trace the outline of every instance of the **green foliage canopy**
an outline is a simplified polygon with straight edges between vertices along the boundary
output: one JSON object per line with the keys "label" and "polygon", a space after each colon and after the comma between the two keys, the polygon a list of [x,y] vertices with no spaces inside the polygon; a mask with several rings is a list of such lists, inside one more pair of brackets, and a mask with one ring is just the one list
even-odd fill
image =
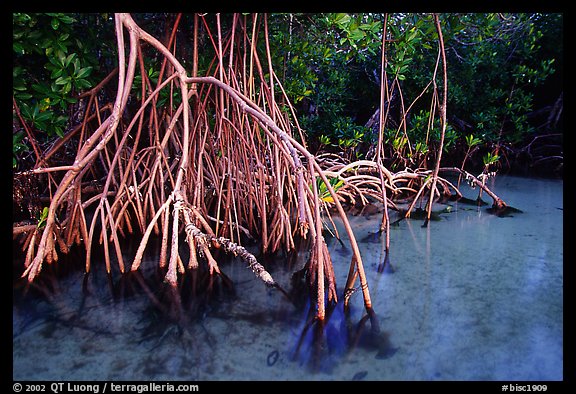
{"label": "green foliage canopy", "polygon": [[[519,143],[536,131],[528,116],[552,75],[562,73],[562,14],[440,14],[446,49],[449,84],[448,110],[449,118],[444,148],[449,152],[455,148],[468,149],[466,137],[472,134],[485,145]],[[297,115],[310,143],[318,148],[342,151],[351,158],[365,156],[367,146],[375,142],[377,135],[365,124],[379,106],[381,46],[385,15],[374,13],[278,14],[267,14],[274,70],[297,111]],[[31,126],[40,142],[63,136],[73,125],[80,110],[77,96],[100,81],[116,62],[113,20],[110,14],[13,13],[13,96],[26,123]],[[384,126],[388,151],[405,155],[428,154],[439,140],[439,124],[430,107],[432,90],[425,88],[431,80],[438,55],[437,34],[430,14],[399,13],[387,15],[386,70],[389,87],[393,87],[390,102],[390,121]],[[184,37],[190,34],[191,16],[186,14],[180,26],[177,52],[184,59],[190,59],[193,44]],[[14,166],[29,150],[23,128],[14,126],[13,135]],[[199,73],[208,68],[214,52],[209,39],[200,40]],[[154,55],[145,53],[146,76],[154,82],[160,67]],[[168,20],[168,14],[138,14],[143,21],[154,20],[149,26],[158,30],[159,20]],[[399,134],[402,112],[425,90],[424,94],[406,114],[406,135]],[[225,15],[221,15],[223,35],[233,26]],[[140,95],[141,76],[136,76],[134,95]],[[170,97],[165,93],[156,105],[165,105]],[[265,40],[262,36],[256,44],[263,54]]]}

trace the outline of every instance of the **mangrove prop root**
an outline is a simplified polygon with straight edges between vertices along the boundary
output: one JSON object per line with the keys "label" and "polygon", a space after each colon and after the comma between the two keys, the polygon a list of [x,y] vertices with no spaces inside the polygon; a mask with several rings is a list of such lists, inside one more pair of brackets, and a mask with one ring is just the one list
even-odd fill
{"label": "mangrove prop root", "polygon": [[[203,77],[198,75],[198,58],[194,56],[191,77],[175,56],[175,38],[167,47],[140,27],[129,14],[119,13],[114,15],[119,68],[84,96],[88,101],[82,125],[73,129],[62,142],[36,155],[43,157],[29,173],[48,181],[50,205],[42,228],[32,224],[13,227],[13,234],[26,236],[24,276],[31,282],[38,276],[44,262],[58,262],[58,252],[67,254],[73,242],[84,246],[86,254],[86,271],[90,270],[92,248],[101,243],[108,272],[115,252],[120,271],[125,271],[119,240],[129,235],[142,237],[130,269],[138,270],[152,233],[160,238],[159,266],[168,266],[166,281],[176,285],[178,275],[186,270],[179,253],[179,235],[184,234],[190,250],[188,269],[197,268],[201,260],[207,263],[211,273],[221,272],[210,250],[220,248],[241,258],[267,286],[280,287],[251,253],[241,246],[240,231],[246,236],[262,240],[262,253],[294,250],[294,236],[309,237],[314,261],[309,265],[317,299],[316,319],[325,319],[324,296],[331,303],[337,302],[336,282],[329,252],[323,239],[324,217],[335,207],[349,239],[352,255],[343,299],[346,307],[354,289],[361,290],[367,312],[372,307],[367,278],[357,241],[343,206],[344,202],[368,204],[370,197],[384,204],[386,208],[397,209],[393,199],[400,195],[421,196],[428,186],[432,196],[437,188],[429,183],[430,170],[407,168],[394,174],[383,165],[382,159],[347,162],[339,156],[316,156],[310,153],[296,119],[289,119],[274,94],[277,85],[291,114],[295,113],[277,77],[271,67],[270,53],[264,62],[255,43],[260,33],[255,22],[252,32],[241,24],[241,14],[233,14],[237,26],[243,26],[242,34],[222,36],[211,31],[204,15],[195,15],[195,22],[202,20],[214,48],[214,60]],[[144,66],[144,51],[156,51],[163,63],[157,82],[150,81]],[[117,90],[113,103],[99,103],[100,90],[116,76]],[[142,93],[137,109],[127,106],[139,65]],[[160,107],[156,105],[161,93],[176,92],[182,100]],[[499,208],[506,204],[471,174],[468,179],[492,197]],[[434,177],[440,188],[454,187],[440,177]],[[77,144],[76,155],[66,160],[72,141]],[[327,187],[324,193],[318,193],[318,179]],[[341,182],[337,191],[331,182],[335,177]],[[56,156],[58,165],[50,167]],[[295,138],[294,127],[301,138]]]}
{"label": "mangrove prop root", "polygon": [[477,186],[487,193],[493,200],[493,207],[500,210],[507,207],[507,203],[498,196],[481,181],[476,177],[468,172],[457,167],[444,167],[439,169],[442,171],[449,172],[455,172],[460,174],[464,176],[466,181],[473,187]]}
{"label": "mangrove prop root", "polygon": [[[258,261],[254,255],[250,253],[243,247],[226,238],[203,233],[200,229],[193,224],[191,217],[194,216],[192,208],[187,206],[182,197],[182,196],[176,197],[175,206],[177,210],[182,212],[186,221],[185,231],[187,235],[187,242],[198,245],[205,250],[206,247],[209,243],[222,248],[225,252],[230,253],[240,258],[245,261],[258,278],[262,280],[267,285],[273,287],[278,286],[272,277]],[[195,246],[193,250],[197,250]]]}

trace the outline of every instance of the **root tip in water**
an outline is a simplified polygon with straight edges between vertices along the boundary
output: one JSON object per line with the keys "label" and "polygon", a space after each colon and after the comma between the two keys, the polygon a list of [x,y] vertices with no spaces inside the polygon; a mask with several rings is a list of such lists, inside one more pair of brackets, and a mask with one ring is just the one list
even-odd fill
{"label": "root tip in water", "polygon": [[386,251],[385,254],[384,260],[378,265],[377,272],[380,273],[391,274],[395,272],[395,270],[390,261],[389,251]]}

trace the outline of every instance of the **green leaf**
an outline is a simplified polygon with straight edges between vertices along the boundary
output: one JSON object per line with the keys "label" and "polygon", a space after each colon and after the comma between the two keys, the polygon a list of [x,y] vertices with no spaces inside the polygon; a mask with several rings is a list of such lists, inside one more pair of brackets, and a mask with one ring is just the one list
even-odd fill
{"label": "green leaf", "polygon": [[89,76],[93,68],[92,66],[89,66],[87,67],[82,68],[76,73],[75,77],[79,79]]}
{"label": "green leaf", "polygon": [[339,179],[340,178],[331,178],[330,181],[330,183],[334,190],[335,191],[339,190],[344,184],[344,181]]}
{"label": "green leaf", "polygon": [[51,92],[50,91],[46,85],[41,85],[37,83],[33,84],[32,85],[32,89],[44,96],[46,96],[50,95]]}
{"label": "green leaf", "polygon": [[62,89],[62,93],[65,94],[69,93],[70,92],[72,87],[71,82],[67,82],[69,83],[65,83],[67,84],[63,86],[65,87]]}
{"label": "green leaf", "polygon": [[33,119],[33,112],[27,103],[22,103],[20,106],[20,110],[22,114],[25,119],[29,120]]}
{"label": "green leaf", "polygon": [[65,85],[71,81],[71,77],[69,76],[63,77],[65,76],[60,76],[62,77],[57,78],[55,82],[56,85]]}
{"label": "green leaf", "polygon": [[418,32],[415,28],[412,28],[408,34],[406,38],[406,41],[411,41],[417,36]]}
{"label": "green leaf", "polygon": [[51,25],[54,30],[57,30],[60,24],[60,21],[58,19],[54,18],[51,21]]}
{"label": "green leaf", "polygon": [[67,49],[66,45],[62,45],[64,44],[59,42],[54,42],[55,46],[56,47],[58,51],[62,52],[63,54],[67,53]]}
{"label": "green leaf", "polygon": [[354,29],[356,30],[351,31],[348,37],[351,40],[358,41],[362,39],[366,36],[365,32],[359,29]]}
{"label": "green leaf", "polygon": [[371,31],[372,29],[372,24],[362,24],[359,26],[359,30],[360,29],[364,31]]}
{"label": "green leaf", "polygon": [[90,82],[85,79],[79,79],[75,80],[75,86],[80,90],[89,88],[93,85]]}
{"label": "green leaf", "polygon": [[64,137],[63,129],[60,127],[55,127],[54,130],[57,135],[61,138]]}
{"label": "green leaf", "polygon": [[13,50],[15,53],[22,54],[22,55],[25,54],[25,51],[23,47],[20,43],[14,42],[13,43]]}
{"label": "green leaf", "polygon": [[58,17],[60,21],[66,24],[70,24],[77,21],[72,17],[65,15],[59,15]]}
{"label": "green leaf", "polygon": [[60,65],[64,67],[66,66],[65,61],[66,63],[66,56],[64,52],[58,49],[55,52],[57,56],[59,64]]}
{"label": "green leaf", "polygon": [[[48,56],[48,59],[51,64],[58,68],[63,68],[64,66],[63,62],[65,59],[65,57],[61,58],[57,55],[58,56]],[[54,49],[55,48],[49,47],[51,48],[47,48],[46,51],[50,50],[51,53]]]}
{"label": "green leaf", "polygon": [[22,141],[24,137],[24,133],[22,132],[18,132],[14,134],[13,135],[13,145],[16,145]]}
{"label": "green leaf", "polygon": [[465,137],[468,147],[472,147],[481,143],[482,141],[481,139],[477,138],[476,138],[471,134]]}
{"label": "green leaf", "polygon": [[14,68],[13,66],[13,78],[17,78],[20,74],[22,74],[24,70],[23,68],[19,66],[15,66]]}
{"label": "green leaf", "polygon": [[78,58],[75,58],[73,63],[74,69],[74,73],[75,75],[80,68],[81,68],[80,61]]}
{"label": "green leaf", "polygon": [[63,69],[54,69],[51,74],[50,78],[53,79],[61,77],[62,73],[63,73]]}
{"label": "green leaf", "polygon": [[45,111],[40,113],[33,119],[37,122],[42,122],[52,118],[53,114],[51,111]]}
{"label": "green leaf", "polygon": [[76,53],[71,53],[73,54],[68,55],[65,60],[64,62],[64,66],[66,67],[70,66],[69,65],[75,58],[77,56]]}
{"label": "green leaf", "polygon": [[483,158],[483,162],[486,167],[497,162],[499,159],[500,158],[499,155],[495,155],[490,152],[488,152]]}
{"label": "green leaf", "polygon": [[16,95],[15,93],[15,98],[17,98],[23,100],[28,100],[33,97],[32,94],[26,93],[17,93]]}
{"label": "green leaf", "polygon": [[48,207],[44,207],[44,208],[41,213],[40,216],[37,226],[39,228],[43,228],[47,219],[49,211]]}
{"label": "green leaf", "polygon": [[350,17],[348,14],[344,13],[337,13],[334,21],[340,28],[344,29],[344,25],[345,26],[349,23],[351,18]]}

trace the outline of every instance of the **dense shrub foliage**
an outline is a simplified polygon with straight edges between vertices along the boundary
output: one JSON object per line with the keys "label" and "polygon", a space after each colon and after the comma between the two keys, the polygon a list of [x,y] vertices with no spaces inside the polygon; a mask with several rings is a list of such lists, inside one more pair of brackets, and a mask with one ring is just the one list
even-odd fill
{"label": "dense shrub foliage", "polygon": [[[420,165],[435,152],[439,138],[439,129],[430,84],[438,55],[437,34],[430,14],[271,14],[267,15],[269,41],[276,75],[297,111],[298,120],[313,151],[334,151],[351,159],[366,157],[377,138],[377,122],[369,122],[380,105],[382,35],[386,19],[386,77],[390,95],[386,104],[389,108],[385,129],[385,152],[391,166],[405,164]],[[562,93],[562,14],[469,14],[442,14],[441,20],[446,48],[449,81],[448,122],[444,147],[447,161],[459,162],[470,153],[470,140],[484,154],[505,155],[513,148],[523,148],[535,135],[561,130],[561,122],[549,123],[544,108],[551,108]],[[78,94],[93,87],[116,66],[114,25],[110,14],[14,13],[13,18],[13,97],[30,133],[26,134],[24,126],[14,111],[13,146],[13,166],[32,167],[29,138],[33,136],[42,145],[62,136],[81,120],[82,104]],[[191,29],[193,15],[183,15],[176,39],[176,54],[186,66],[192,57]],[[168,40],[166,29],[176,16],[171,14],[136,14],[135,19],[157,37]],[[199,42],[199,75],[213,67],[214,46],[209,36]],[[145,67],[149,80],[154,81],[161,69],[156,54],[152,52],[146,57]],[[223,35],[232,34],[231,18],[221,15]],[[168,105],[170,97],[164,92],[157,105]],[[134,96],[138,98],[142,76],[137,76]],[[256,44],[265,50],[264,28]],[[235,26],[238,33],[247,25]],[[244,21],[254,21],[247,14]],[[263,15],[256,22],[262,23]]]}

